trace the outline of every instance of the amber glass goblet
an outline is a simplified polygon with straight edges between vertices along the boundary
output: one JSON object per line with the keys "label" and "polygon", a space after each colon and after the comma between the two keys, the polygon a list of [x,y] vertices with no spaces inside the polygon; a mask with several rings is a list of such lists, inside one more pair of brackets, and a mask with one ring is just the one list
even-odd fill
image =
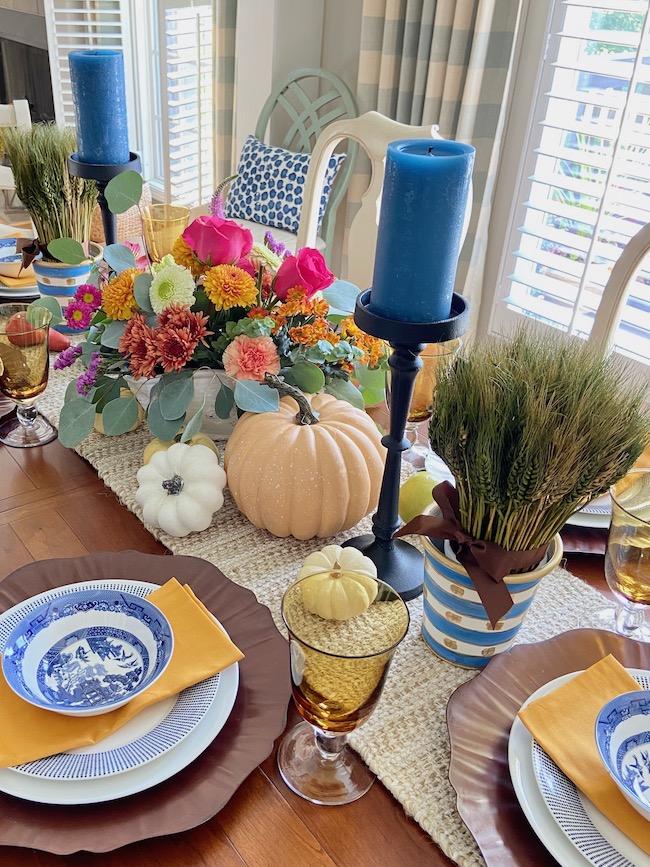
{"label": "amber glass goblet", "polygon": [[409,623],[408,609],[399,595],[388,585],[376,579],[377,596],[366,610],[346,620],[327,619],[307,609],[301,587],[311,577],[298,580],[285,592],[282,603],[282,616],[289,632],[291,655],[291,669],[294,703],[305,721],[294,727],[281,744],[277,760],[281,776],[292,790],[313,803],[331,805],[344,804],[359,799],[370,787],[376,778],[346,744],[347,734],[361,725],[372,713],[380,697],[395,650],[406,634]]}
{"label": "amber glass goblet", "polygon": [[152,262],[158,262],[167,254],[171,254],[174,243],[188,226],[190,213],[189,209],[183,206],[164,204],[153,204],[143,209],[143,229],[148,254]]}
{"label": "amber glass goblet", "polygon": [[10,447],[27,448],[42,445],[53,440],[57,435],[56,430],[38,412],[35,405],[36,398],[46,389],[49,370],[49,330],[52,314],[46,308],[16,303],[0,304],[0,391],[16,405],[16,417],[9,419],[0,425],[0,442]]}

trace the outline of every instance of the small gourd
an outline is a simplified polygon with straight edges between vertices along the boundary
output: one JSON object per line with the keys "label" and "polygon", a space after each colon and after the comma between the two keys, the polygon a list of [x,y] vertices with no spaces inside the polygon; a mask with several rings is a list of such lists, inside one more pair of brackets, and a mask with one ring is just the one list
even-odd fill
{"label": "small gourd", "polygon": [[214,513],[220,509],[224,502],[223,491],[226,481],[226,475],[213,451],[201,444],[190,446],[184,443],[174,443],[167,449],[155,453],[146,465],[138,469],[137,478],[139,486],[135,496],[137,502],[143,509],[143,518],[146,523],[163,530],[171,536],[182,537],[192,532],[205,530],[210,524]]}
{"label": "small gourd", "polygon": [[350,547],[346,548],[336,545],[330,545],[308,556],[298,574],[298,579],[303,579],[301,586],[302,601],[308,611],[325,619],[346,620],[363,613],[372,603],[376,597],[378,586],[376,581],[377,573],[375,564],[358,550]]}
{"label": "small gourd", "polygon": [[[166,442],[156,438],[150,441],[145,448],[143,454],[143,465],[147,464],[155,453],[166,450],[175,442],[180,442],[180,433],[175,440]],[[187,441],[188,445],[193,446],[199,444],[203,445],[209,448],[218,456],[219,453],[216,445],[210,437],[200,431]]]}

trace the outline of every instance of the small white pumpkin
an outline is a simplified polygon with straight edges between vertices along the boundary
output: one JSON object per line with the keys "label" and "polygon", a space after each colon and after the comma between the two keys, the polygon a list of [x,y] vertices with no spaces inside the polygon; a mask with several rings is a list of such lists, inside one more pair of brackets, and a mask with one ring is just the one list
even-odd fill
{"label": "small white pumpkin", "polygon": [[205,530],[210,525],[213,514],[221,508],[224,500],[223,492],[226,482],[226,475],[213,451],[203,445],[198,444],[190,446],[184,443],[175,443],[167,449],[154,454],[146,465],[138,469],[137,478],[139,486],[135,496],[138,503],[143,507],[143,521],[163,530],[171,536],[182,537],[192,532]]}
{"label": "small white pumpkin", "polygon": [[325,619],[347,620],[364,612],[372,603],[376,596],[378,587],[376,581],[377,573],[375,564],[357,549],[330,544],[321,550],[308,555],[297,577],[304,580],[301,585],[301,593],[304,606],[308,611]]}

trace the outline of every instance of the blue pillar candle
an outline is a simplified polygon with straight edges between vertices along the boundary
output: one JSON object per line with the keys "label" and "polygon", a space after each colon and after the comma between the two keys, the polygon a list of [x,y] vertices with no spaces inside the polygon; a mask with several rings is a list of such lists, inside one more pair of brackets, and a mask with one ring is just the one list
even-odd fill
{"label": "blue pillar candle", "polygon": [[73,101],[75,108],[78,158],[80,162],[105,165],[118,165],[127,163],[130,157],[128,135],[123,55],[121,51],[109,49],[72,50],[69,54],[69,61]]}
{"label": "blue pillar candle", "polygon": [[474,160],[474,147],[453,141],[412,139],[392,142],[388,147],[381,205],[373,280],[369,308],[373,313],[398,321],[429,323],[449,319],[457,264]]}

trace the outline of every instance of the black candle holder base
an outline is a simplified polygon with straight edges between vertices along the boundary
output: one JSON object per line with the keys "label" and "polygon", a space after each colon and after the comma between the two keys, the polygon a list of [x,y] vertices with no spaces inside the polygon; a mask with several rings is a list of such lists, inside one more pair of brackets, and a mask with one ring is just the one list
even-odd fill
{"label": "black candle holder base", "polygon": [[357,549],[374,562],[377,568],[378,578],[385,581],[399,594],[404,601],[408,601],[421,595],[423,586],[423,555],[419,550],[409,543],[401,539],[392,540],[390,548],[383,547],[373,533],[349,539],[341,547],[353,547]]}

